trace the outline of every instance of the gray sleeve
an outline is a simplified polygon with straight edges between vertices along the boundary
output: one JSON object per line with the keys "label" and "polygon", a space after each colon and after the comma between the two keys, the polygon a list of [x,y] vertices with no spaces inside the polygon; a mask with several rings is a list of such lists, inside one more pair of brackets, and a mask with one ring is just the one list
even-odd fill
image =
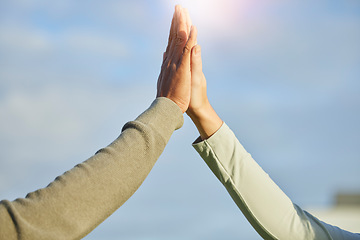
{"label": "gray sleeve", "polygon": [[315,239],[319,240],[344,239],[360,239],[360,235],[351,233],[345,231],[322,222],[303,210],[292,202],[281,189],[277,186],[263,169],[255,162],[250,154],[246,151],[226,124],[224,123],[220,129],[208,139],[203,141],[196,140],[192,147],[194,147],[212,171],[225,187],[234,201],[254,228],[261,236],[263,239],[298,240],[310,240]]}
{"label": "gray sleeve", "polygon": [[183,123],[183,117],[180,108],[173,102],[166,98],[157,98],[150,107],[135,120],[125,124],[121,134],[113,143],[97,152],[94,156],[58,177],[51,183],[47,187],[28,194],[25,198],[17,199],[11,202],[6,200],[0,201],[0,240],[7,240],[18,239],[37,240],[76,239],[80,239],[86,235],[115,211],[138,189],[150,171],[163,150],[174,130],[180,128]]}

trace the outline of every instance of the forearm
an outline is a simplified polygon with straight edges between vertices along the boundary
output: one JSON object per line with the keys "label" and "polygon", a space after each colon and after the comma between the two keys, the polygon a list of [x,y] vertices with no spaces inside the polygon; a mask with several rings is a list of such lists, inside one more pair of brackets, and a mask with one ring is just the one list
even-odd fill
{"label": "forearm", "polygon": [[[194,146],[199,153],[213,172],[226,188],[230,195],[257,232],[265,239],[356,239],[359,235],[352,234],[321,222],[294,204],[270,178],[246,151],[229,128],[224,124],[213,136],[202,142],[195,143]],[[352,236],[352,238],[337,238],[333,236]]]}
{"label": "forearm", "polygon": [[160,155],[174,130],[181,127],[183,119],[181,109],[169,99],[161,98],[154,101],[153,105],[135,120],[126,124],[120,136],[109,146],[97,152],[94,156],[65,173],[45,188],[29,194],[26,198],[13,201],[2,201],[0,205],[0,239],[79,239],[83,237],[103,221],[125,202],[139,187],[150,171]]}
{"label": "forearm", "polygon": [[203,140],[207,139],[215,133],[221,126],[223,122],[219,116],[217,114],[208,101],[206,101],[206,103],[202,105],[202,107],[198,109],[195,109],[191,111],[188,111],[187,113],[197,128],[201,138]]}

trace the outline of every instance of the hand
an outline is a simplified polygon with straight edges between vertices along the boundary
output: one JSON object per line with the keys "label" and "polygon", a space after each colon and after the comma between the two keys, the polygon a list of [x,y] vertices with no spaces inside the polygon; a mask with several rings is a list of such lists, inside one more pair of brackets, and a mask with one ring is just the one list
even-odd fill
{"label": "hand", "polygon": [[188,116],[190,117],[196,126],[203,140],[208,138],[216,132],[221,126],[223,122],[222,121],[210,104],[207,96],[206,79],[204,75],[202,69],[201,48],[198,44],[192,48],[191,55],[191,97],[188,110],[187,111]]}
{"label": "hand", "polygon": [[187,110],[190,102],[191,84],[190,59],[191,55],[191,50],[196,43],[197,36],[197,32],[196,28],[192,26],[191,20],[187,10],[178,5],[175,8],[175,12],[172,20],[168,43],[167,49],[163,56],[163,61],[157,85],[157,97],[166,97],[172,100],[179,106],[183,113]]}
{"label": "hand", "polygon": [[199,44],[193,47],[191,54],[191,76],[192,80],[191,85],[191,97],[189,107],[186,113],[190,116],[199,117],[203,113],[208,110],[210,104],[208,100],[207,94],[206,79],[203,73],[202,69],[201,48]]}

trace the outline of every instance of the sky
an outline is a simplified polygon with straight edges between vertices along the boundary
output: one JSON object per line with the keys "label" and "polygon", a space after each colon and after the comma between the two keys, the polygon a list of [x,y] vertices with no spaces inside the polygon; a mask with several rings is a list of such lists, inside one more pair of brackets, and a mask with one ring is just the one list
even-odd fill
{"label": "sky", "polygon": [[[331,0],[306,1],[222,0],[86,1],[2,0],[0,6],[0,198],[11,200],[45,186],[64,172],[93,155],[96,151],[112,142],[120,133],[122,127],[126,122],[134,119],[150,105],[156,94],[156,84],[175,4],[179,3],[188,8],[194,25],[198,27],[198,43],[202,46],[203,68],[207,81],[209,99],[214,108],[260,165],[294,202],[303,207],[330,207],[337,192],[360,192],[360,2],[356,0],[335,1]],[[164,152],[139,190],[115,213],[84,239],[116,239],[144,240],[161,239],[260,239],[233,202],[224,188],[191,146],[198,134],[190,119],[184,114],[185,125],[173,134]]]}

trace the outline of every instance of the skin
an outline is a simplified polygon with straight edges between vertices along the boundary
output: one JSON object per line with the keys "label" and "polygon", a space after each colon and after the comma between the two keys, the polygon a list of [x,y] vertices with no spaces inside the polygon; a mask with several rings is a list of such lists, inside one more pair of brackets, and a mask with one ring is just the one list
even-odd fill
{"label": "skin", "polygon": [[178,105],[183,113],[188,109],[190,101],[191,91],[191,73],[190,68],[192,48],[195,46],[197,37],[197,30],[195,26],[192,26],[191,20],[187,9],[183,9],[180,5],[176,5],[174,15],[172,20],[167,48],[163,56],[163,61],[157,85],[157,97],[166,97],[170,99]]}
{"label": "skin", "polygon": [[191,54],[191,98],[188,110],[187,111],[188,116],[190,117],[196,126],[200,134],[200,137],[204,140],[208,138],[216,132],[221,126],[223,122],[217,114],[211,105],[208,99],[207,94],[206,79],[204,75],[202,70],[201,47],[197,45],[192,48]]}
{"label": "skin", "polygon": [[208,138],[216,132],[222,126],[222,121],[216,113],[209,102],[206,91],[206,79],[202,70],[201,48],[197,43],[197,29],[192,23],[188,10],[178,5],[176,5],[171,25],[167,48],[163,56],[163,61],[157,85],[157,97],[166,97],[170,99],[179,106],[183,113],[186,112],[196,126],[203,140]]}

